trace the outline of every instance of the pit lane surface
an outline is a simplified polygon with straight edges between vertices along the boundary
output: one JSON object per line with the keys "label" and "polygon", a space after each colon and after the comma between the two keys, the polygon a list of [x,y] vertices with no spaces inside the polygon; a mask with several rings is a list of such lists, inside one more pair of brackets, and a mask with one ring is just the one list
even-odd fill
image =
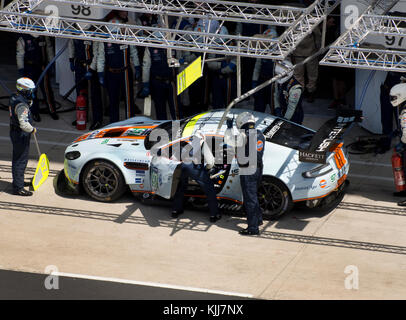
{"label": "pit lane surface", "polygon": [[108,279],[97,277],[93,277],[78,275],[61,276],[55,277],[55,275],[21,272],[6,270],[0,270],[0,281],[1,285],[0,296],[0,300],[80,300],[191,300],[245,300],[250,297],[238,296],[212,292],[196,291],[197,289],[191,288],[171,287],[171,288],[159,286],[155,284],[141,284],[131,281],[126,281],[119,279]]}
{"label": "pit lane surface", "polygon": [[[83,195],[77,197],[56,195],[53,186],[53,177],[63,166],[63,148],[81,133],[70,125],[74,113],[61,114],[61,120],[55,121],[45,114],[37,125],[41,151],[50,158],[51,174],[45,184],[32,197],[22,198],[11,194],[11,144],[8,137],[8,113],[0,110],[0,270],[47,274],[50,266],[56,266],[59,272],[183,287],[222,291],[265,299],[405,299],[406,292],[406,210],[396,206],[397,198],[392,197],[393,185],[390,164],[390,152],[383,155],[351,156],[350,186],[341,204],[332,210],[324,212],[296,209],[278,221],[265,221],[259,237],[241,237],[237,231],[245,226],[245,218],[227,216],[213,225],[205,212],[187,211],[178,219],[170,219],[170,207],[140,204],[129,193],[115,203],[98,203]],[[38,156],[32,143],[26,179],[33,175]],[[317,129],[325,119],[306,117],[306,125]],[[16,282],[16,290],[24,290],[25,280]],[[354,128],[348,141],[363,130]],[[161,299],[161,295],[150,294],[151,299]],[[71,292],[59,292],[67,298]],[[31,298],[43,298],[35,293]]]}

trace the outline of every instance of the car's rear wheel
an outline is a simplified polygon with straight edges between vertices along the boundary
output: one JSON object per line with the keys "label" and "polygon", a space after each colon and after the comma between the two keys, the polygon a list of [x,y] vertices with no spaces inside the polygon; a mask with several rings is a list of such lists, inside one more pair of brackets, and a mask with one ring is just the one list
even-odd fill
{"label": "car's rear wheel", "polygon": [[291,210],[293,206],[293,202],[289,191],[285,184],[279,180],[275,178],[267,176],[263,176],[261,184],[258,189],[258,193],[259,203],[263,212],[264,218],[273,219],[277,219]]}
{"label": "car's rear wheel", "polygon": [[89,196],[96,200],[104,202],[110,202],[115,200],[122,196],[126,189],[124,178],[122,174],[116,166],[107,161],[101,160],[96,160],[88,164],[84,170],[82,178],[82,184],[84,189]]}

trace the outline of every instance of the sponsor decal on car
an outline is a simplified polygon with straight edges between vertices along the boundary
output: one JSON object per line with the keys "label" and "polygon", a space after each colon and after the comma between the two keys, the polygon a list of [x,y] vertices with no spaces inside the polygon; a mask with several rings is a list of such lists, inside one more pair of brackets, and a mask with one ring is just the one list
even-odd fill
{"label": "sponsor decal on car", "polygon": [[263,148],[264,144],[262,140],[259,140],[257,143],[257,151],[259,152],[263,150]]}
{"label": "sponsor decal on car", "polygon": [[327,181],[323,179],[324,180],[321,180],[319,184],[320,188],[324,189],[327,185]]}
{"label": "sponsor decal on car", "polygon": [[136,172],[135,172],[137,176],[145,176],[145,171],[143,170],[136,170]]}
{"label": "sponsor decal on car", "polygon": [[330,179],[332,183],[333,182],[336,180],[336,174],[332,174],[334,175],[331,175]]}
{"label": "sponsor decal on car", "polygon": [[326,161],[326,154],[324,153],[313,152],[304,150],[299,150],[299,161],[302,162],[317,163],[324,164]]}
{"label": "sponsor decal on car", "polygon": [[152,129],[144,128],[130,128],[122,135],[125,136],[143,136],[148,135],[148,134],[151,130]]}
{"label": "sponsor decal on car", "polygon": [[102,141],[101,144],[107,144],[109,140],[110,139],[106,139]]}
{"label": "sponsor decal on car", "polygon": [[279,120],[270,130],[269,132],[265,134],[265,136],[267,139],[271,139],[280,128],[282,126],[283,122],[282,120]]}
{"label": "sponsor decal on car", "polygon": [[143,178],[137,178],[139,177],[135,178],[135,184],[143,184],[144,180]]}
{"label": "sponsor decal on car", "polygon": [[140,159],[130,158],[126,158],[125,157],[124,162],[134,162],[145,163],[149,163],[149,161],[147,160]]}
{"label": "sponsor decal on car", "polygon": [[296,187],[295,190],[296,191],[311,190],[313,190],[317,188],[317,186],[313,186],[309,185],[311,186],[300,187]]}
{"label": "sponsor decal on car", "polygon": [[151,167],[151,186],[153,191],[156,191],[158,188],[158,168],[154,167]]}

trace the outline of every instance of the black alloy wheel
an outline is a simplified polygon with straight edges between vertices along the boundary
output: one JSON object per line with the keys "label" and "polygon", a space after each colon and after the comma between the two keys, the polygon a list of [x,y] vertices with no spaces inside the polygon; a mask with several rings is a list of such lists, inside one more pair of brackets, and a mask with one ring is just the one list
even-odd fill
{"label": "black alloy wheel", "polygon": [[97,160],[88,164],[84,170],[82,184],[87,194],[95,200],[105,202],[111,202],[122,196],[126,189],[124,178],[122,174],[115,165],[103,160]]}
{"label": "black alloy wheel", "polygon": [[293,206],[293,202],[289,191],[287,187],[281,181],[273,177],[263,176],[261,184],[258,189],[258,195],[259,203],[263,212],[263,216],[270,219],[277,219],[291,210]]}

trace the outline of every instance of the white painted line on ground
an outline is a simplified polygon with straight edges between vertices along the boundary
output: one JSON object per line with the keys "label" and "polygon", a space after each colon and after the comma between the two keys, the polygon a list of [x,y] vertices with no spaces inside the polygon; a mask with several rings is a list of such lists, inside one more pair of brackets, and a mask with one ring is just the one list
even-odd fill
{"label": "white painted line on ground", "polygon": [[[62,146],[67,147],[67,146],[72,143],[62,143],[43,140],[38,140],[38,142],[39,144],[52,145]],[[0,137],[0,141],[9,141],[11,145],[11,142],[10,138],[6,137]],[[30,143],[35,143],[34,139],[31,139]]]}
{"label": "white painted line on ground", "polygon": [[354,178],[359,178],[371,180],[391,181],[393,182],[393,178],[390,178],[375,176],[361,175],[357,174],[349,174],[349,178],[353,177]]}
{"label": "white painted line on ground", "polygon": [[[38,131],[44,131],[57,132],[64,133],[75,134],[79,136],[80,135],[84,133],[84,132],[68,130],[54,129],[50,128],[36,127]],[[11,124],[7,123],[0,122],[0,126],[7,127],[11,126],[9,125]]]}
{"label": "white painted line on ground", "polygon": [[350,158],[350,165],[353,164],[365,165],[372,166],[388,167],[392,167],[392,165],[387,163],[370,162],[366,161],[352,160]]}
{"label": "white painted line on ground", "polygon": [[155,287],[171,289],[187,291],[215,294],[231,296],[235,296],[247,298],[253,298],[253,294],[240,293],[223,291],[207,289],[202,288],[198,288],[183,286],[164,284],[160,283],[139,281],[123,279],[115,278],[104,277],[79,274],[68,273],[58,272],[52,272],[51,275],[56,276],[85,279],[100,281],[121,283]]}

